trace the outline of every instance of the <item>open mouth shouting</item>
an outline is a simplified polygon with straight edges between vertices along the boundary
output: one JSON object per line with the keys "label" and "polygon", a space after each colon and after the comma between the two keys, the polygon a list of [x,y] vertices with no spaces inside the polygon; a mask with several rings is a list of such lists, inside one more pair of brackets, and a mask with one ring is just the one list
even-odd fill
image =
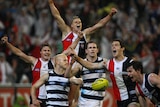
{"label": "open mouth shouting", "polygon": [[115,50],[112,51],[114,57],[115,54],[116,56],[117,51]]}
{"label": "open mouth shouting", "polygon": [[80,30],[80,25],[77,25],[77,30]]}

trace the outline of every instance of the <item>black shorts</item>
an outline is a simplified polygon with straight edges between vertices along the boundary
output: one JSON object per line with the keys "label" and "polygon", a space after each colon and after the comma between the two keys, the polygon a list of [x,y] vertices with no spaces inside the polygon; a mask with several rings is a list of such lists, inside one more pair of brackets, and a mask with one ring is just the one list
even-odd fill
{"label": "black shorts", "polygon": [[129,104],[133,103],[133,102],[138,104],[139,103],[138,99],[126,99],[128,100],[118,101],[117,102],[117,107],[128,107]]}

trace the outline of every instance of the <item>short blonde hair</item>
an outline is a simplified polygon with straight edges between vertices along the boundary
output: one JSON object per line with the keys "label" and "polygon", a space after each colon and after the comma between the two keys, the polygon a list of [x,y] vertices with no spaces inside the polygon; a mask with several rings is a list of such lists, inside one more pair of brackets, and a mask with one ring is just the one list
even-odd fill
{"label": "short blonde hair", "polygon": [[71,21],[70,25],[74,22],[72,21],[76,19],[80,19],[80,17],[79,16],[73,16]]}

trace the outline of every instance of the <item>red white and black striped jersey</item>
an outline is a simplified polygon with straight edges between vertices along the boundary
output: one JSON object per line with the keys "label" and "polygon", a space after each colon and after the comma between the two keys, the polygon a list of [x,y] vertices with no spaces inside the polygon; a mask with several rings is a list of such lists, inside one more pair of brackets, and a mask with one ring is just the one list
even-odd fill
{"label": "red white and black striped jersey", "polygon": [[[76,33],[70,32],[62,41],[63,46],[63,50],[66,50],[76,39],[77,37],[78,39],[78,35]],[[85,35],[79,42],[76,47],[75,50],[78,56],[82,57],[80,58],[85,58],[85,48],[86,42]]]}
{"label": "red white and black striped jersey", "polygon": [[[43,74],[48,73],[48,61],[44,61],[40,58],[38,58],[32,69],[32,86],[38,79],[39,81],[39,79]],[[45,85],[42,85],[37,91],[36,93],[37,97],[42,99],[46,99],[46,94]]]}
{"label": "red white and black striped jersey", "polygon": [[134,100],[137,101],[136,93],[135,89],[136,83],[133,83],[129,77],[128,77],[126,69],[127,69],[127,64],[131,61],[133,61],[130,58],[126,57],[121,61],[116,61],[114,58],[109,60],[107,65],[107,69],[108,69],[110,73],[110,77],[112,81],[113,90],[115,95],[115,98],[119,101],[121,101],[126,100],[131,98],[132,100],[136,99]]}

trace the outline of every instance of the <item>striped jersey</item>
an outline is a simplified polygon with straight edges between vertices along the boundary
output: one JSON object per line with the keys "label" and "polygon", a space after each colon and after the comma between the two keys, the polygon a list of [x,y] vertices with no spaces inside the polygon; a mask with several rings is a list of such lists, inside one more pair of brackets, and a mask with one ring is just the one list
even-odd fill
{"label": "striped jersey", "polygon": [[131,61],[133,61],[130,58],[126,57],[121,61],[116,61],[114,58],[109,60],[107,65],[107,69],[108,69],[110,73],[110,77],[112,81],[112,84],[115,97],[118,101],[122,101],[124,100],[131,99],[131,101],[137,101],[137,98],[135,89],[136,83],[131,81],[132,80],[128,77],[126,69],[127,69],[127,64]]}
{"label": "striped jersey", "polygon": [[[32,69],[32,86],[38,79],[39,81],[39,79],[43,74],[48,73],[48,61],[44,61],[40,58],[38,58]],[[36,92],[36,96],[41,99],[46,99],[46,94],[45,85],[42,85]]]}
{"label": "striped jersey", "polygon": [[[105,95],[105,90],[100,91],[96,91],[91,88],[91,84],[97,79],[102,77],[105,78],[106,78],[106,69],[95,69],[91,70],[84,67],[82,69],[81,76],[83,80],[83,86],[81,88],[81,97],[89,99],[99,100],[103,100],[103,99]],[[100,62],[103,61],[103,58],[100,57],[99,56],[95,62],[96,64],[96,62]],[[81,100],[78,101],[81,102]],[[87,60],[86,58],[85,60]]]}
{"label": "striped jersey", "polygon": [[144,97],[144,96],[149,98],[155,105],[159,105],[160,107],[160,89],[159,88],[154,86],[155,85],[152,85],[148,79],[148,77],[151,75],[147,74],[144,74],[143,78],[143,82],[142,85],[141,85],[137,83],[136,86],[138,90],[138,91],[140,94],[140,95]]}
{"label": "striped jersey", "polygon": [[45,106],[50,107],[67,107],[69,106],[68,99],[68,93],[70,88],[68,87],[70,86],[69,83],[69,79],[64,77],[64,75],[59,75],[54,72],[54,70],[50,70],[52,71],[49,71],[49,76],[48,81],[45,82],[46,89],[47,93],[47,100],[46,104],[48,104]]}

